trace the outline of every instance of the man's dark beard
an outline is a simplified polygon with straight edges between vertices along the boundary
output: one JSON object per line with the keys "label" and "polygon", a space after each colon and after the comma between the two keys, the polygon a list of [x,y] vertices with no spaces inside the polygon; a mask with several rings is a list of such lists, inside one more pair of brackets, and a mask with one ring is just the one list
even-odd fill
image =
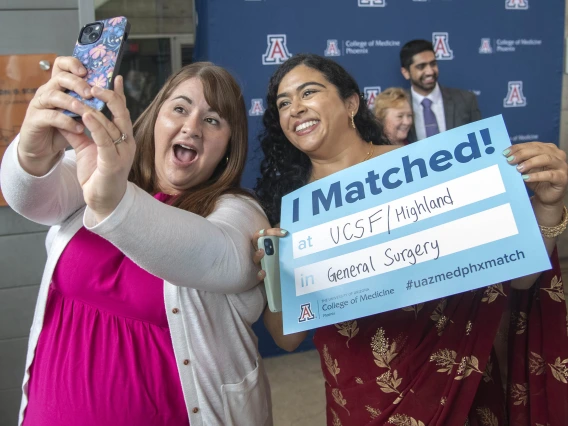
{"label": "man's dark beard", "polygon": [[437,75],[434,75],[434,82],[432,86],[433,87],[425,87],[420,80],[412,80],[412,84],[417,87],[424,91],[430,92],[431,91],[434,89],[437,83],[438,77]]}

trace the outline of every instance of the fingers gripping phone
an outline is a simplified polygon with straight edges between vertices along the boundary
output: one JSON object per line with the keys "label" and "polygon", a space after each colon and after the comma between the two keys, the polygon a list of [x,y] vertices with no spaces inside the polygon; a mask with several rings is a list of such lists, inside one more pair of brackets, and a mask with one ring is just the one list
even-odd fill
{"label": "fingers gripping phone", "polygon": [[279,256],[279,238],[272,236],[265,236],[258,239],[258,247],[264,249],[265,254],[261,261],[262,269],[266,272],[266,276],[264,280],[268,303],[270,311],[275,312],[281,312],[282,310],[281,288],[280,279]]}
{"label": "fingers gripping phone", "polygon": [[[124,17],[115,17],[85,25],[81,30],[72,55],[81,61],[88,73],[84,78],[91,86],[98,86],[105,89],[113,89],[114,79],[119,69],[130,28],[128,20]],[[72,91],[68,91],[69,94],[94,109],[105,112],[106,107],[103,101],[95,98],[87,99]],[[76,114],[65,110],[66,115],[76,118]]]}

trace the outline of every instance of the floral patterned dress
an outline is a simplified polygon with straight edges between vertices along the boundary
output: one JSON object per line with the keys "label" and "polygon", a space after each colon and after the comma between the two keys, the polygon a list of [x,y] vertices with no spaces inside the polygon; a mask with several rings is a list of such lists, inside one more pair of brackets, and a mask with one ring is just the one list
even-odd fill
{"label": "floral patterned dress", "polygon": [[437,425],[442,426],[499,426],[509,424],[517,426],[558,426],[568,424],[568,337],[566,307],[558,260],[555,251],[552,257],[553,269],[544,272],[538,282],[528,291],[511,290],[508,282],[401,309],[321,328],[316,331],[314,342],[320,354],[325,381],[328,426],[384,425],[413,426]]}

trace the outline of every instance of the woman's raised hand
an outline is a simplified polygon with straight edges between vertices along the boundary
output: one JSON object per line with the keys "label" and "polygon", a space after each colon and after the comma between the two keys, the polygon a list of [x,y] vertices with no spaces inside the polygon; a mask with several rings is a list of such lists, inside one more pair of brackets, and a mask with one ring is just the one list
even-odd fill
{"label": "woman's raised hand", "polygon": [[[108,119],[102,112],[89,108],[82,114],[83,123],[91,133],[92,139],[78,141],[68,137],[77,155],[77,171],[79,182],[82,187],[85,201],[92,211],[97,222],[104,220],[119,204],[126,190],[128,177],[134,158],[136,147],[133,135],[133,128],[124,93],[123,80],[122,76],[116,76],[113,91],[97,87],[93,87],[91,91],[93,96],[105,102],[112,115],[112,119]],[[67,137],[71,136],[65,131],[61,132]]]}
{"label": "woman's raised hand", "polygon": [[521,173],[527,185],[534,193],[532,201],[539,224],[546,226],[554,226],[558,224],[562,215],[565,194],[568,183],[568,165],[566,161],[566,153],[558,148],[554,143],[529,142],[512,146],[503,152],[509,163],[517,166],[517,170]]}
{"label": "woman's raised hand", "polygon": [[58,159],[61,153],[72,140],[77,141],[86,137],[83,133],[84,129],[83,125],[62,112],[68,110],[82,116],[87,107],[82,103],[65,92],[71,89],[85,98],[91,98],[91,86],[82,77],[88,73],[80,61],[73,57],[58,57],[54,63],[51,79],[37,90],[29,105],[21,128],[18,152],[20,163],[27,172],[36,176],[43,176],[48,172]]}
{"label": "woman's raised hand", "polygon": [[[51,79],[37,90],[29,106],[21,129],[18,153],[20,163],[27,172],[36,176],[43,176],[53,167],[68,144],[73,147],[77,155],[77,172],[85,200],[94,213],[97,221],[102,220],[116,208],[126,190],[127,179],[133,160],[136,147],[133,137],[132,125],[124,94],[122,77],[115,78],[115,91],[90,86],[83,78],[88,73],[81,62],[73,57],[60,57],[55,60]],[[66,93],[67,89],[73,91],[88,99],[94,96],[105,102],[113,117],[110,121],[101,112],[95,110]],[[65,114],[64,110],[70,111],[81,117],[82,123]],[[92,139],[83,133],[86,126],[91,133]],[[126,135],[124,141],[120,140],[122,135]]]}

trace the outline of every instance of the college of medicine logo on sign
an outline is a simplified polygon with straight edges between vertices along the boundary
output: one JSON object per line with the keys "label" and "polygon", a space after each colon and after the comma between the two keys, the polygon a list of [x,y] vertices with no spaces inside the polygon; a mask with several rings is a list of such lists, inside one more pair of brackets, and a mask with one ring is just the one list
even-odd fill
{"label": "college of medicine logo on sign", "polygon": [[262,61],[263,65],[277,65],[281,64],[290,58],[291,54],[288,52],[285,33],[278,35],[267,35],[267,44],[268,44],[266,52],[262,56]]}
{"label": "college of medicine logo on sign", "polygon": [[358,0],[358,7],[385,7],[386,5],[386,0]]}
{"label": "college of medicine logo on sign", "polygon": [[454,57],[453,52],[449,45],[449,34],[446,32],[434,32],[432,36],[432,40],[435,56],[437,60],[452,60]]}
{"label": "college of medicine logo on sign", "polygon": [[505,0],[505,8],[509,10],[525,10],[529,9],[529,0]]}
{"label": "college of medicine logo on sign", "polygon": [[523,93],[523,81],[512,81],[508,83],[508,92],[506,97],[503,103],[505,108],[518,107],[525,107],[527,104],[526,98]]}
{"label": "college of medicine logo on sign", "polygon": [[327,41],[327,47],[324,53],[325,57],[332,56],[341,56],[341,52],[338,45],[338,40],[332,39],[328,40]]}
{"label": "college of medicine logo on sign", "polygon": [[492,54],[493,52],[493,50],[491,44],[491,39],[489,38],[482,38],[481,41],[481,45],[479,49],[479,53],[482,54]]}
{"label": "college of medicine logo on sign", "polygon": [[379,86],[374,86],[370,87],[364,87],[364,96],[366,100],[368,108],[372,111],[374,107],[375,100],[378,95],[381,91],[381,87]]}
{"label": "college of medicine logo on sign", "polygon": [[306,303],[308,304],[302,304],[300,308],[300,315],[298,319],[298,322],[303,322],[315,319],[315,317],[311,309],[311,303]]}
{"label": "college of medicine logo on sign", "polygon": [[251,102],[251,107],[249,110],[249,116],[262,116],[264,113],[265,109],[263,105],[263,99],[259,98],[257,99],[252,99]]}

